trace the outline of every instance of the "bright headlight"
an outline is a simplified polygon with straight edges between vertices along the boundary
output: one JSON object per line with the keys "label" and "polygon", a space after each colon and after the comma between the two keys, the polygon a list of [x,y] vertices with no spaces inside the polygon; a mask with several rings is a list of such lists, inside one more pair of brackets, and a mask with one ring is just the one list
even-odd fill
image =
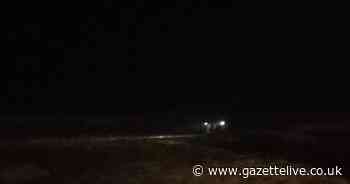
{"label": "bright headlight", "polygon": [[224,121],[220,121],[219,124],[221,126],[225,126],[226,122]]}

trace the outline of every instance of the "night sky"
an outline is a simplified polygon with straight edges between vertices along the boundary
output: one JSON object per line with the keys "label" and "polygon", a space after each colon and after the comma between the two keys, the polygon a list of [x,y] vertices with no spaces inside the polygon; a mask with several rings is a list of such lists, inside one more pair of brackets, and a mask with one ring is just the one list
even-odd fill
{"label": "night sky", "polygon": [[[343,81],[350,76],[344,67],[334,63],[338,61],[348,61],[344,59],[345,47],[340,43],[343,39],[340,33],[345,30],[341,20],[318,16],[296,14],[292,12],[267,13],[263,14],[254,10],[241,9],[231,4],[225,5],[208,2],[190,1],[185,4],[170,2],[159,4],[150,4],[140,1],[127,4],[117,4],[108,0],[95,4],[81,4],[59,5],[46,3],[43,8],[26,8],[36,6],[29,2],[20,6],[11,5],[15,10],[6,21],[7,37],[4,60],[1,75],[3,89],[0,97],[1,115],[41,115],[61,113],[85,115],[111,115],[149,113],[157,112],[164,113],[171,111],[186,113],[207,114],[220,112],[225,113],[252,111],[348,111],[350,99],[346,89],[349,81]],[[229,6],[233,9],[219,8]],[[338,18],[342,15],[332,15]]]}

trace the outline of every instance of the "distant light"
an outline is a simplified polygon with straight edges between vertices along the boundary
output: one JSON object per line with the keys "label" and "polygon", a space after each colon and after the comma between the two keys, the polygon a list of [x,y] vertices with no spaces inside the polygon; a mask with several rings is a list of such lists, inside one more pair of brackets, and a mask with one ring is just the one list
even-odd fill
{"label": "distant light", "polygon": [[203,126],[208,126],[210,124],[207,122],[202,123],[205,125]]}
{"label": "distant light", "polygon": [[163,139],[167,137],[164,136],[158,136],[159,139]]}
{"label": "distant light", "polygon": [[220,121],[219,124],[221,126],[225,126],[226,122],[224,121]]}

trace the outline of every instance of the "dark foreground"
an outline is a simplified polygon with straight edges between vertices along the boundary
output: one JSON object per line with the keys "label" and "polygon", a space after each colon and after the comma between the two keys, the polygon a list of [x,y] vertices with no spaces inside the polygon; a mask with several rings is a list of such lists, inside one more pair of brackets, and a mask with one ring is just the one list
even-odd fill
{"label": "dark foreground", "polygon": [[292,164],[301,166],[310,167],[312,163],[294,162],[293,163],[280,157],[265,157],[253,150],[242,152],[242,149],[246,150],[243,145],[235,144],[235,148],[229,149],[215,145],[215,139],[211,139],[211,144],[208,144],[208,137],[166,137],[150,139],[102,139],[98,141],[94,139],[85,139],[85,141],[74,141],[66,139],[52,139],[48,141],[15,142],[6,144],[2,143],[0,147],[0,183],[7,184],[17,183],[54,184],[86,184],[145,183],[153,184],[170,183],[192,184],[201,183],[215,184],[222,183],[292,183],[336,183],[343,184],[349,182],[345,177],[327,176],[320,177],[312,176],[252,176],[245,178],[238,176],[207,176],[195,177],[192,173],[193,165],[200,164],[213,167],[262,167],[270,165],[276,165],[283,166]]}

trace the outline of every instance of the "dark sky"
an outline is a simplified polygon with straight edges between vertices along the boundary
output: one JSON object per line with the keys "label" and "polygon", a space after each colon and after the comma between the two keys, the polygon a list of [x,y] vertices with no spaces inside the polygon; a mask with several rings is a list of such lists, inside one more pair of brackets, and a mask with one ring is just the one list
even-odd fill
{"label": "dark sky", "polygon": [[[204,113],[243,111],[344,111],[349,110],[349,97],[345,90],[349,84],[342,81],[349,76],[341,65],[330,65],[335,61],[342,61],[345,48],[341,46],[341,32],[344,26],[339,19],[328,19],[326,15],[314,16],[305,11],[305,15],[278,12],[273,13],[239,10],[233,5],[223,5],[205,2],[190,1],[186,4],[168,2],[163,4],[148,4],[141,1],[128,4],[116,4],[106,0],[98,4],[47,5],[41,5],[44,12],[26,8],[36,6],[32,4],[24,4],[13,13],[6,23],[8,30],[6,53],[6,67],[2,67],[2,77],[4,89],[0,97],[2,114],[45,114],[61,112],[75,114],[120,114],[174,111]],[[219,7],[233,7],[232,9]]]}

